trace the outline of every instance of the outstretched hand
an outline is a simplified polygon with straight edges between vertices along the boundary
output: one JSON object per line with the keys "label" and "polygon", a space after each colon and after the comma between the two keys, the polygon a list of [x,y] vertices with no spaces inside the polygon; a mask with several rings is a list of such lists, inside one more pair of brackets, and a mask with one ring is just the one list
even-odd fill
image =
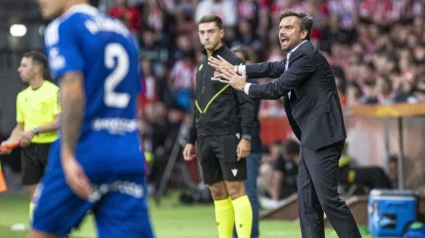
{"label": "outstretched hand", "polygon": [[226,68],[222,70],[221,69],[219,76],[219,77],[223,79],[219,81],[223,83],[229,84],[235,89],[241,91],[243,91],[246,84],[246,77],[245,72],[240,76],[233,71],[233,70]]}
{"label": "outstretched hand", "polygon": [[233,70],[233,72],[235,68],[236,67],[227,61],[222,57],[218,55],[218,58],[212,57],[211,56],[208,60],[208,64],[212,67],[216,69],[218,71],[220,71],[227,68]]}

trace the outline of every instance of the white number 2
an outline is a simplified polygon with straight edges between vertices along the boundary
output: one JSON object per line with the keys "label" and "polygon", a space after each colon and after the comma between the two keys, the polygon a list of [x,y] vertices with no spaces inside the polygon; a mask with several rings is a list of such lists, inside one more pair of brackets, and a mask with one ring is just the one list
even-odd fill
{"label": "white number 2", "polygon": [[110,75],[106,78],[104,88],[105,89],[104,96],[104,102],[106,106],[110,107],[121,108],[126,108],[130,100],[130,95],[127,93],[119,93],[115,91],[116,88],[121,81],[127,76],[129,69],[129,57],[126,51],[123,46],[117,43],[111,43],[106,46],[105,51],[105,66],[110,69],[114,69]]}

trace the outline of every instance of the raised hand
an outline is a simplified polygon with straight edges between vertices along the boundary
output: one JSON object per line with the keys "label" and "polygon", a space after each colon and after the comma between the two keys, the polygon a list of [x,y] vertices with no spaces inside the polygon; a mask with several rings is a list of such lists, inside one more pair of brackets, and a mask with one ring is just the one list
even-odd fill
{"label": "raised hand", "polygon": [[221,69],[219,77],[225,80],[221,80],[219,81],[223,83],[230,84],[234,89],[238,90],[243,91],[246,84],[246,77],[245,72],[240,76],[233,70],[226,68],[222,70]]}
{"label": "raised hand", "polygon": [[220,56],[218,54],[218,58],[212,57],[211,56],[208,60],[208,64],[212,67],[216,69],[218,71],[222,70],[226,68],[230,69],[234,71],[235,71],[235,66],[230,63]]}

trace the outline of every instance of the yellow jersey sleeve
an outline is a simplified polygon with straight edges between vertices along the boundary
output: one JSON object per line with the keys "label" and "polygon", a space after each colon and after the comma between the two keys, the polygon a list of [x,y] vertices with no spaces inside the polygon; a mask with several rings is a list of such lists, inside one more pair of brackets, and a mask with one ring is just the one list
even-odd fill
{"label": "yellow jersey sleeve", "polygon": [[53,114],[56,116],[60,114],[61,113],[60,96],[60,92],[58,87],[57,90],[57,91],[55,96],[54,96],[52,104],[53,108]]}
{"label": "yellow jersey sleeve", "polygon": [[25,119],[22,106],[22,96],[20,92],[17,97],[16,104],[16,121],[19,123],[24,123]]}

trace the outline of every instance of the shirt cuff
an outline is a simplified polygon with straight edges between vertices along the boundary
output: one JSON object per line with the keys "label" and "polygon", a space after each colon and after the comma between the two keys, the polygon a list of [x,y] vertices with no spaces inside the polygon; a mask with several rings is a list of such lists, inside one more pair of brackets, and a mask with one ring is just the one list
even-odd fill
{"label": "shirt cuff", "polygon": [[242,64],[238,66],[238,74],[241,75],[245,72],[246,66],[247,65],[242,65]]}
{"label": "shirt cuff", "polygon": [[249,89],[251,85],[251,83],[246,83],[244,87],[244,91],[246,95],[249,95]]}

